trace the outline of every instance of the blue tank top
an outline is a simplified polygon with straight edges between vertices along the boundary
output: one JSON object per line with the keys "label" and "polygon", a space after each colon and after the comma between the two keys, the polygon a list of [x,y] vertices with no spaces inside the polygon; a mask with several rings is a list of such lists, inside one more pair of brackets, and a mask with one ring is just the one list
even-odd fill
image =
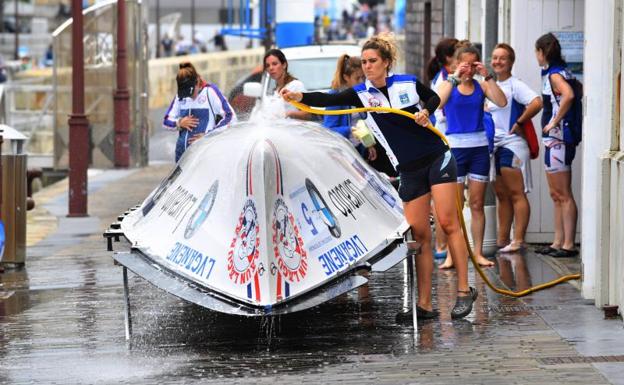
{"label": "blue tank top", "polygon": [[448,100],[444,107],[444,112],[446,116],[447,124],[446,134],[457,134],[484,131],[483,119],[485,95],[478,81],[473,79],[474,91],[469,95],[464,95],[460,93],[457,87],[454,87]]}

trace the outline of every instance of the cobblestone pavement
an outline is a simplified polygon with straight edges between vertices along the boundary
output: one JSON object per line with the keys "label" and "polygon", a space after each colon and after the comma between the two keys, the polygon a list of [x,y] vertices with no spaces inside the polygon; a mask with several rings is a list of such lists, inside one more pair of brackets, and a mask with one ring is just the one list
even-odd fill
{"label": "cobblestone pavement", "polygon": [[[68,384],[241,383],[257,384],[326,383],[355,384],[598,384],[623,383],[624,334],[621,320],[606,321],[590,302],[582,300],[575,288],[566,284],[521,300],[499,296],[487,289],[471,270],[471,278],[481,293],[473,313],[466,320],[451,320],[449,315],[455,290],[453,272],[436,272],[434,302],[442,313],[440,320],[420,324],[416,341],[411,326],[395,324],[394,316],[407,302],[403,264],[385,273],[373,273],[369,285],[310,310],[271,319],[249,319],[217,314],[184,302],[157,289],[136,276],[129,277],[135,335],[129,344],[124,339],[121,269],[113,264],[101,233],[117,215],[143,199],[171,167],[165,164],[136,170],[99,172],[90,174],[89,218],[66,218],[66,181],[45,189],[36,196],[40,208],[29,217],[29,244],[27,268],[0,274],[0,383],[13,384],[50,383]],[[529,251],[526,255],[498,256],[497,267],[488,273],[500,283],[518,289],[552,278],[557,268],[568,268],[566,264],[553,265]]]}

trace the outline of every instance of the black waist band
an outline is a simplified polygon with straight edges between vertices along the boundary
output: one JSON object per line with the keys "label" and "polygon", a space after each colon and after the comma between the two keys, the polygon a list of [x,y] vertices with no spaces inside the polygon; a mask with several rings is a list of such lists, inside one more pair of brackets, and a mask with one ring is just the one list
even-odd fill
{"label": "black waist band", "polygon": [[415,160],[406,163],[402,163],[397,166],[397,171],[401,172],[412,171],[416,171],[420,169],[428,166],[435,161],[438,157],[442,156],[445,152],[449,150],[448,146],[438,151],[433,152]]}

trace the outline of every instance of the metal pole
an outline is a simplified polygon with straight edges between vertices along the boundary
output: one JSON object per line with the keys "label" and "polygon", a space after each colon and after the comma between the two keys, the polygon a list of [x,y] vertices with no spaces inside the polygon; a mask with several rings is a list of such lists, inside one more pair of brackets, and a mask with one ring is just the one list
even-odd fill
{"label": "metal pole", "polygon": [[[0,131],[0,220],[2,217],[1,213],[2,211],[2,186],[3,182],[2,169],[2,155],[3,135],[3,128],[1,133]],[[4,5],[2,4],[0,4],[0,5]]]}
{"label": "metal pole", "polygon": [[271,50],[272,45],[272,30],[271,21],[269,17],[270,12],[269,11],[270,4],[270,0],[264,0],[264,7],[263,11],[264,15],[264,22],[265,32],[264,45],[265,51]]}
{"label": "metal pole", "polygon": [[455,34],[455,0],[444,0],[444,6],[443,4],[444,9],[443,24],[443,35],[446,37],[453,37]]}
{"label": "metal pole", "polygon": [[82,0],[72,0],[71,8],[73,21],[72,26],[72,113],[68,121],[69,127],[69,198],[68,217],[80,217],[87,216],[87,173],[89,154],[89,122],[84,112],[84,70],[83,25]]}
{"label": "metal pole", "polygon": [[14,42],[15,44],[14,57],[15,61],[19,59],[19,19],[18,4],[18,0],[14,0],[15,26]]}
{"label": "metal pole", "polygon": [[194,44],[195,36],[195,0],[191,0],[191,39],[192,44]]}
{"label": "metal pole", "polygon": [[156,56],[157,58],[161,57],[161,38],[160,17],[160,0],[156,0],[156,33],[157,37],[156,46]]}
{"label": "metal pole", "polygon": [[129,112],[129,92],[127,86],[127,76],[128,66],[127,62],[126,35],[126,0],[117,0],[117,64],[116,73],[117,87],[114,92],[114,110],[115,132],[115,146],[114,150],[115,156],[115,167],[122,168],[128,168],[130,163],[129,154],[129,127],[130,123]]}
{"label": "metal pole", "polygon": [[408,277],[411,306],[412,306],[413,316],[414,337],[416,340],[418,336],[418,332],[417,328],[418,324],[417,315],[417,289],[416,284],[415,263],[415,259],[418,255],[412,254],[407,257],[408,271]]}
{"label": "metal pole", "polygon": [[128,282],[128,277],[127,268],[124,266],[122,270],[123,277],[124,297],[124,307],[125,311],[124,318],[125,330],[125,334],[126,340],[129,340],[132,334],[132,323],[130,309],[129,291]]}
{"label": "metal pole", "polygon": [[3,33],[4,31],[4,0],[0,0],[0,33]]}

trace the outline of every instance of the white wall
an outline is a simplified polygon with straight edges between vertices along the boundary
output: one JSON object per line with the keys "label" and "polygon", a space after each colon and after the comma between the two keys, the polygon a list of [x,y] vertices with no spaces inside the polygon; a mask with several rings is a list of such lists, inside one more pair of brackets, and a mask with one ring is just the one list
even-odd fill
{"label": "white wall", "polygon": [[[508,34],[510,43],[516,51],[516,62],[514,68],[514,75],[525,81],[536,92],[541,93],[540,69],[535,59],[534,50],[535,41],[544,33],[556,31],[583,31],[584,25],[584,0],[536,0],[508,1],[502,0],[499,4],[502,13],[507,6],[509,10],[509,17],[498,18],[504,36]],[[553,219],[553,207],[545,175],[543,163],[543,149],[541,149],[540,158],[532,162],[534,189],[529,195],[529,199],[532,211],[527,233],[527,242],[552,242],[554,228]],[[573,180],[573,191],[580,208],[582,199],[581,190],[581,180],[583,156],[582,147],[578,146],[572,170]],[[533,120],[536,128],[541,127],[539,115]],[[578,231],[580,236],[581,223],[579,219]]]}
{"label": "white wall", "polygon": [[[584,121],[585,133],[583,143],[585,154],[585,161],[583,165],[583,193],[595,199],[586,199],[580,211],[585,221],[582,237],[582,250],[584,269],[583,294],[589,298],[596,298],[597,304],[604,304],[607,300],[606,286],[602,286],[602,280],[608,277],[608,260],[606,250],[609,242],[608,222],[603,222],[603,217],[609,210],[609,196],[608,192],[609,174],[609,163],[601,159],[610,147],[616,112],[619,107],[615,102],[617,78],[616,74],[619,70],[619,58],[614,57],[614,52],[619,52],[619,37],[616,31],[616,24],[620,24],[621,20],[616,23],[614,0],[606,0],[602,2],[587,4],[586,15],[588,20],[600,20],[601,22],[587,22],[585,30],[586,45],[585,54],[585,109],[586,113]],[[600,55],[593,55],[592,52],[600,52]]]}

